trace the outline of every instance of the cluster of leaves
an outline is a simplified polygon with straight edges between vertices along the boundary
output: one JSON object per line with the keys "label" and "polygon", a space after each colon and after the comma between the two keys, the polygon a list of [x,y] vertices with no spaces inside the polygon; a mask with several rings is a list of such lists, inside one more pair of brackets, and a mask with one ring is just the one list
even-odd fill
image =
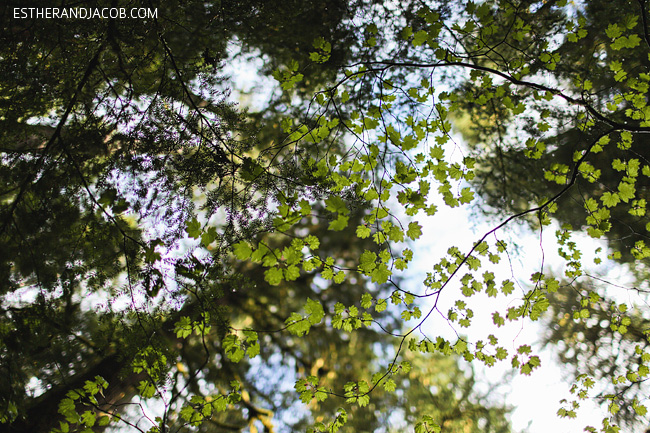
{"label": "cluster of leaves", "polygon": [[[458,272],[463,266],[474,272],[483,267],[479,255],[490,254],[490,262],[499,263],[505,250],[489,254],[484,240],[513,220],[531,215],[531,224],[542,228],[552,223],[551,215],[573,222],[558,232],[559,258],[566,262],[565,278],[576,280],[584,275],[581,247],[567,238],[576,226],[594,238],[610,237],[614,250],[608,257],[642,263],[647,256],[646,236],[645,155],[635,143],[647,132],[648,34],[646,5],[642,2],[635,6],[639,14],[626,15],[614,24],[603,17],[621,5],[606,5],[594,2],[573,14],[565,2],[527,3],[497,2],[466,5],[462,18],[425,8],[399,34],[394,43],[403,47],[400,55],[360,62],[344,72],[344,77],[316,99],[326,113],[331,106],[338,112],[345,110],[352,93],[370,89],[371,101],[346,114],[345,127],[355,139],[355,158],[343,162],[333,170],[353,170],[345,179],[335,178],[339,189],[352,187],[374,205],[369,222],[356,230],[359,237],[373,234],[378,245],[385,241],[398,242],[405,238],[394,223],[381,221],[396,213],[415,217],[422,209],[432,216],[431,179],[446,206],[453,207],[471,202],[474,193],[461,182],[473,183],[482,194],[492,199],[498,212],[513,212],[485,236],[466,255],[452,248],[425,281],[425,298],[435,298],[433,311],[440,295],[457,276],[463,295],[469,297],[484,291],[490,297],[497,295],[494,273],[486,270],[479,279],[470,272],[461,278]],[[507,320],[541,319],[558,289],[570,287],[551,275],[537,274],[531,278],[532,289],[523,294],[519,307],[508,308]],[[451,165],[445,156],[453,121],[478,152]],[[621,404],[609,405],[610,416],[603,420],[602,431],[616,429],[616,421],[632,422],[645,416],[645,407],[635,397],[627,416],[621,416]],[[524,344],[512,358],[512,365],[528,375],[540,362]],[[474,313],[463,300],[457,300],[446,317],[464,328],[470,325]],[[396,270],[403,270],[400,255],[385,256],[389,274],[373,277],[376,282],[390,281]],[[476,341],[476,351],[458,350],[467,359],[494,363],[495,358],[482,353],[483,342]],[[375,270],[376,254],[364,252],[359,261],[361,271]],[[594,384],[578,373],[574,389],[579,389],[582,400]],[[455,91],[436,92],[431,84],[431,76],[456,87]],[[611,315],[606,319],[617,329],[626,330],[633,318],[620,319]],[[467,70],[455,83],[440,69]],[[352,173],[365,168],[370,185],[354,178]],[[623,384],[638,383],[635,370],[622,376]],[[578,322],[590,318],[587,309],[571,313]],[[502,284],[504,295],[510,295],[515,284],[507,279]],[[641,355],[648,338],[643,334],[634,349]],[[496,311],[492,317],[497,326],[504,325],[504,317]],[[496,359],[507,358],[504,348],[496,346]],[[424,77],[416,87],[417,73],[409,74],[407,68],[418,70]],[[459,342],[452,344],[441,341],[436,348],[464,346]],[[580,215],[570,201],[581,203],[585,213]],[[560,416],[575,416],[574,410],[560,409]],[[553,84],[541,83],[542,76],[554,76]],[[590,368],[602,378],[608,377],[600,368]],[[583,41],[593,48],[586,57]],[[457,195],[452,193],[452,181],[458,182]],[[398,212],[392,197],[396,197],[403,210]],[[462,129],[469,118],[474,126]],[[401,316],[407,321],[414,316],[408,313]],[[419,329],[425,321],[420,321],[411,329]],[[619,242],[634,237],[633,244]],[[420,151],[430,145],[429,155]],[[620,237],[621,229],[630,235]],[[530,170],[540,173],[531,178]]]}

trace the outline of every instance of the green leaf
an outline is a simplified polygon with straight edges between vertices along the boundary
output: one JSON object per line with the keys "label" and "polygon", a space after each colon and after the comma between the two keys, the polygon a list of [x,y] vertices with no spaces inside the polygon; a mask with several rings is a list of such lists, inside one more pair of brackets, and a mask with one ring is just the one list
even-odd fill
{"label": "green leaf", "polygon": [[474,196],[474,194],[469,187],[467,187],[462,189],[460,198],[459,200],[461,204],[465,204],[469,203],[473,200]]}
{"label": "green leaf", "polygon": [[370,273],[371,281],[380,284],[387,283],[388,279],[392,274],[392,273],[385,264],[381,263]]}
{"label": "green leaf", "polygon": [[222,341],[222,346],[229,360],[235,363],[240,362],[243,358],[245,353],[241,346],[240,342],[236,335],[232,334],[227,334]]}
{"label": "green leaf", "polygon": [[605,206],[610,207],[610,208],[616,206],[619,202],[620,201],[619,196],[617,193],[606,192],[601,196],[601,200]]}
{"label": "green leaf", "polygon": [[396,388],[396,384],[394,380],[389,378],[383,383],[383,387],[385,391],[390,392],[394,392]]}
{"label": "green leaf", "polygon": [[186,232],[190,238],[198,239],[200,237],[201,233],[201,226],[197,219],[196,218],[192,218],[191,220],[186,221]]}
{"label": "green leaf", "polygon": [[281,269],[276,267],[272,267],[265,271],[264,276],[265,274],[265,281],[267,281],[270,285],[274,286],[278,285],[282,282],[283,278],[283,273]]}
{"label": "green leaf", "polygon": [[345,229],[348,225],[349,217],[341,214],[339,214],[336,220],[332,221],[329,225],[329,229],[335,231],[341,231]]}
{"label": "green leaf", "polygon": [[364,293],[361,298],[361,304],[362,308],[367,309],[368,309],[372,306],[373,296],[368,293]]}
{"label": "green leaf", "polygon": [[415,35],[412,41],[413,46],[417,47],[421,45],[429,39],[429,36],[427,32],[423,30],[419,30]]}
{"label": "green leaf", "polygon": [[236,257],[240,260],[247,260],[251,258],[252,250],[251,246],[245,241],[241,241],[234,245],[233,251]]}
{"label": "green leaf", "polygon": [[359,225],[356,230],[356,234],[358,238],[364,239],[369,237],[371,233],[371,229],[368,226],[364,225]]}
{"label": "green leaf", "polygon": [[259,343],[255,343],[250,345],[249,345],[246,350],[246,354],[249,358],[253,358],[260,354],[260,347]]}
{"label": "green leaf", "polygon": [[308,298],[305,307],[305,311],[308,315],[308,320],[311,325],[315,325],[321,322],[321,321],[325,315],[324,310],[320,302],[312,300]]}
{"label": "green leaf", "polygon": [[305,238],[305,242],[310,249],[310,250],[314,251],[318,249],[320,245],[320,241],[316,236],[310,235]]}
{"label": "green leaf", "polygon": [[149,245],[145,250],[145,261],[148,263],[155,263],[155,262],[160,260],[161,258],[161,254],[155,250],[156,245]]}
{"label": "green leaf", "polygon": [[606,34],[609,38],[614,39],[618,38],[622,33],[622,29],[615,24],[609,24],[609,25],[605,31]]}
{"label": "green leaf", "polygon": [[414,240],[418,239],[422,234],[421,228],[423,227],[416,222],[410,222],[406,233],[408,237]]}
{"label": "green leaf", "polygon": [[138,386],[138,394],[145,398],[150,398],[154,396],[156,392],[156,388],[155,387],[151,382],[146,380],[141,380]]}
{"label": "green leaf", "polygon": [[175,332],[178,338],[187,338],[192,332],[192,326],[189,317],[182,316],[180,320],[175,324]]}
{"label": "green leaf", "polygon": [[633,184],[626,182],[621,182],[618,187],[619,195],[620,200],[627,203],[630,199],[634,198],[636,190]]}
{"label": "green leaf", "polygon": [[298,267],[294,265],[289,265],[284,271],[284,276],[287,281],[294,281],[299,278],[300,274],[300,271]]}
{"label": "green leaf", "polygon": [[506,295],[510,295],[514,290],[514,284],[512,281],[508,280],[504,280],[502,284],[501,291]]}

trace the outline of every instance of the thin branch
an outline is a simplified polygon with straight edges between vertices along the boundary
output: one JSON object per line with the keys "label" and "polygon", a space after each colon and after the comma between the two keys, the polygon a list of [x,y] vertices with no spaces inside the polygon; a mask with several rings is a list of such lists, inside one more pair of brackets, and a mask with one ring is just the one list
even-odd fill
{"label": "thin branch", "polygon": [[382,60],[378,61],[362,62],[351,65],[351,67],[361,65],[382,65],[385,67],[377,68],[371,68],[349,75],[337,83],[333,88],[338,86],[356,75],[364,74],[370,72],[378,72],[395,67],[431,68],[444,67],[454,67],[454,66],[483,71],[500,77],[518,86],[531,88],[540,91],[549,92],[563,99],[573,105],[582,106],[597,119],[607,124],[617,130],[621,130],[640,133],[650,133],[650,127],[637,126],[621,123],[613,120],[603,115],[590,104],[582,98],[576,98],[565,94],[562,90],[530,81],[517,79],[508,74],[493,68],[457,61],[443,61],[435,63],[399,62],[385,61]]}

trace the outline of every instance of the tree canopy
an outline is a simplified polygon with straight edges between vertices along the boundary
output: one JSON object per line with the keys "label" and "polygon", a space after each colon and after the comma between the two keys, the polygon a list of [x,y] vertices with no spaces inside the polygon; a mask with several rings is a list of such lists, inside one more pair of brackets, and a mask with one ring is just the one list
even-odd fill
{"label": "tree canopy", "polygon": [[[570,392],[558,405],[558,417],[573,418],[587,398],[603,405],[605,416],[584,427],[586,431],[614,432],[648,424],[646,379],[650,374],[647,298],[649,160],[643,143],[649,131],[650,33],[647,1],[427,1],[390,3],[367,0],[325,2],[259,1],[98,2],[61,4],[59,8],[149,10],[145,18],[21,18],[18,0],[3,6],[0,57],[0,428],[8,432],[137,431],[143,432],[312,431],[510,432],[509,407],[476,373],[502,363],[521,375],[544,374],[538,351],[544,341],[570,369]],[[441,208],[470,208],[474,217],[492,224],[472,245],[442,245],[443,257],[422,257],[425,227],[452,232],[465,222],[440,219]],[[237,105],[235,77],[227,76],[227,66],[254,56],[257,76],[275,80],[275,88],[259,89],[263,108]],[[511,263],[532,247],[512,237],[513,229],[535,232],[542,258],[523,274]],[[543,341],[504,341],[504,329],[537,321]],[[428,274],[414,283],[413,267],[427,260]],[[52,8],[46,1],[34,1],[29,8]],[[613,269],[627,280],[612,281]]]}

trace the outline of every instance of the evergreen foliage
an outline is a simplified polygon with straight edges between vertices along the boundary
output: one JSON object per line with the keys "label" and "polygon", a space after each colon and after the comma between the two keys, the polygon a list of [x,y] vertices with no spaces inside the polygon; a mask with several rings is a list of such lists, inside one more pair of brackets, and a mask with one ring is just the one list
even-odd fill
{"label": "evergreen foliage", "polygon": [[[607,416],[584,429],[610,433],[647,424],[646,378],[650,373],[647,303],[647,196],[650,168],[643,141],[650,130],[648,101],[650,54],[649,6],[645,0],[587,2],[486,0],[482,2],[248,1],[142,3],[92,2],[92,8],[143,7],[157,12],[145,19],[16,19],[17,0],[3,7],[0,50],[0,430],[13,432],[128,431],[150,432],[309,431],[509,432],[508,407],[476,385],[475,371],[505,362],[522,376],[543,370],[535,340],[508,347],[498,331],[508,323],[537,322],[548,328],[546,341],[562,348],[561,361],[571,366],[573,386],[557,415],[572,418],[583,400],[597,397],[608,410]],[[439,208],[465,206],[500,219],[467,250],[451,244],[420,284],[408,279],[426,224],[435,224]],[[498,273],[498,263],[510,262],[522,245],[505,243],[508,229],[523,220],[541,235],[555,234],[554,272],[540,264],[533,276]],[[236,81],[224,74],[222,65],[252,54],[263,59],[259,74],[278,83],[257,113],[235,105],[230,93]],[[636,276],[640,303],[623,302],[605,273],[614,265]],[[491,314],[493,329],[463,334],[475,324],[475,310],[488,297],[500,304]],[[582,234],[606,242],[593,268],[583,262]],[[431,326],[438,316],[453,330],[453,337]],[[46,1],[29,7],[51,7]]]}

